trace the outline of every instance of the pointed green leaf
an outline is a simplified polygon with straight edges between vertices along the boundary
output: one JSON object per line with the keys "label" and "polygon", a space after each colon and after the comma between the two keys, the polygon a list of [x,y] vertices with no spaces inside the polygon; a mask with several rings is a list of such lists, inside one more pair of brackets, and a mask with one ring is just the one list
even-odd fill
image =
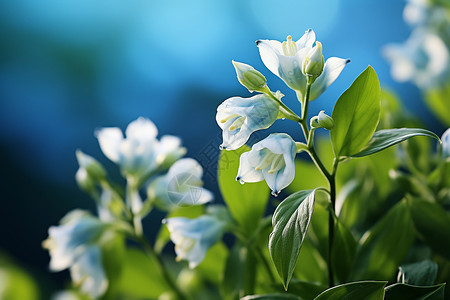
{"label": "pointed green leaf", "polygon": [[304,190],[293,194],[288,197],[282,202],[278,206],[275,211],[272,220],[273,230],[269,238],[269,251],[273,262],[286,290],[292,276],[302,244],[307,232],[311,220],[314,207],[315,190]]}
{"label": "pointed green leaf", "polygon": [[414,240],[415,236],[413,223],[405,202],[405,200],[397,204],[361,238],[359,244],[354,262],[350,279],[376,279],[387,280],[394,277],[397,269],[405,257]]}
{"label": "pointed green leaf", "polygon": [[384,288],[387,282],[379,281],[362,281],[356,282],[348,283],[336,286],[325,291],[315,298],[313,300],[340,300],[344,299],[349,300],[383,300],[384,296]]}
{"label": "pointed green leaf", "polygon": [[380,85],[376,73],[370,65],[365,71],[361,73],[353,83],[339,98],[333,110],[332,117],[334,120],[334,128],[330,131],[335,157],[350,156],[360,151],[363,146],[367,144],[375,130],[379,121],[381,101],[381,96]]}
{"label": "pointed green leaf", "polygon": [[438,266],[436,263],[430,260],[425,260],[423,261],[400,266],[399,271],[397,278],[398,282],[412,285],[421,286],[430,286],[434,284],[437,278]]}
{"label": "pointed green leaf", "polygon": [[232,215],[244,230],[246,233],[251,234],[257,227],[259,222],[266,210],[266,206],[270,195],[268,186],[264,181],[255,183],[251,183],[241,184],[235,179],[238,171],[240,156],[242,153],[250,150],[248,146],[244,146],[234,151],[222,151],[220,157],[218,167],[218,178],[220,190],[224,200],[228,207]]}
{"label": "pointed green leaf", "polygon": [[444,300],[444,291],[445,283],[432,286],[416,286],[405,284],[398,283],[389,286],[385,288],[385,300],[423,300],[427,299],[432,300]]}
{"label": "pointed green leaf", "polygon": [[449,259],[450,259],[450,215],[439,204],[420,199],[412,199],[408,198],[408,205],[416,229],[419,235],[435,252]]}
{"label": "pointed green leaf", "polygon": [[416,136],[426,136],[430,137],[435,138],[439,141],[439,137],[432,132],[424,129],[416,128],[400,128],[396,129],[389,129],[376,131],[368,143],[361,151],[357,153],[352,155],[352,157],[361,157],[369,155],[383,150],[387,148],[410,138]]}
{"label": "pointed green leaf", "polygon": [[276,294],[254,295],[250,295],[242,298],[239,300],[301,300],[301,298],[291,294],[284,294],[278,293]]}

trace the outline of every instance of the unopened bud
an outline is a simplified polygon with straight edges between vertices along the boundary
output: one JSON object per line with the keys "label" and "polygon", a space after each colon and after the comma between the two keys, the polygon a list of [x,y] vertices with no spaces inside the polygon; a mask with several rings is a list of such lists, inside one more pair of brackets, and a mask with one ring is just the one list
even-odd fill
{"label": "unopened bud", "polygon": [[266,78],[260,72],[256,70],[251,66],[247,64],[241,63],[234,61],[232,61],[236,71],[239,82],[251,92],[256,91],[263,91],[266,84]]}
{"label": "unopened bud", "polygon": [[318,116],[312,118],[311,122],[311,126],[315,128],[324,128],[328,130],[331,130],[334,126],[334,121],[331,117],[324,113],[323,109],[322,111],[319,112]]}
{"label": "unopened bud", "polygon": [[318,76],[322,74],[324,66],[324,58],[322,52],[322,45],[321,43],[317,41],[315,46],[307,53],[303,60],[302,65],[302,74],[308,77],[311,77],[313,82]]}
{"label": "unopened bud", "polygon": [[82,152],[81,150],[77,150],[76,153],[77,160],[80,167],[80,169],[85,169],[87,174],[91,179],[95,181],[99,181],[105,179],[106,177],[106,172],[102,165],[95,159],[92,157]]}

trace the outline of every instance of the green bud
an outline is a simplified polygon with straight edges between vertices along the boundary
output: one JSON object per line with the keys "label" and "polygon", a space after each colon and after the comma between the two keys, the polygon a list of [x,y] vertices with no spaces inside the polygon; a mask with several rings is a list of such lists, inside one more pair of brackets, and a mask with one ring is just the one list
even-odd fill
{"label": "green bud", "polygon": [[84,153],[80,150],[77,150],[76,153],[77,160],[80,167],[80,169],[85,169],[88,177],[95,181],[100,181],[106,178],[106,172],[102,165],[95,159],[92,157]]}
{"label": "green bud", "polygon": [[232,61],[236,71],[239,82],[251,92],[256,91],[263,91],[266,84],[266,78],[260,72],[256,70],[251,66],[247,64],[241,63],[234,61]]}
{"label": "green bud", "polygon": [[76,181],[81,190],[82,190],[86,192],[92,192],[95,188],[95,181],[91,179],[93,177],[89,176],[85,168],[79,168],[75,176]]}
{"label": "green bud", "polygon": [[315,46],[310,50],[308,54],[306,54],[302,63],[302,74],[308,77],[312,77],[312,81],[313,81],[319,76],[322,74],[324,66],[324,58],[322,52],[322,45],[321,43],[317,41]]}
{"label": "green bud", "polygon": [[311,121],[311,127],[318,128],[324,128],[328,130],[331,130],[334,126],[334,121],[331,117],[324,113],[323,109],[322,111],[319,112],[318,116],[312,118]]}

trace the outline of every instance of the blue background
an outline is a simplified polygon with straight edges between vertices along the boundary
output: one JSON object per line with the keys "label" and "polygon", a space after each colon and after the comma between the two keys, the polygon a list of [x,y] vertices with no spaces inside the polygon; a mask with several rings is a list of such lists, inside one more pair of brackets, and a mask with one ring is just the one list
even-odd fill
{"label": "blue background", "polygon": [[[214,174],[214,159],[221,141],[219,128],[214,120],[217,106],[228,97],[250,95],[236,80],[232,59],[250,64],[265,74],[272,90],[279,89],[286,94],[285,102],[295,110],[300,108],[292,92],[262,64],[255,42],[258,38],[284,40],[289,33],[295,41],[309,28],[313,28],[323,45],[325,58],[336,56],[352,60],[332,86],[310,106],[311,116],[323,109],[330,115],[336,99],[370,63],[377,72],[382,86],[390,88],[400,95],[408,109],[424,120],[426,128],[442,133],[442,129],[424,105],[419,90],[410,83],[395,83],[390,76],[389,66],[381,55],[381,48],[388,43],[401,42],[407,39],[411,30],[401,18],[405,2],[400,0],[317,0],[313,1],[265,0],[191,1],[43,0],[36,1],[6,0],[0,2],[0,148],[2,201],[0,211],[0,249],[9,254],[43,280],[53,281],[66,276],[47,273],[48,255],[39,244],[46,238],[48,226],[53,225],[71,208],[92,208],[92,202],[77,188],[74,178],[77,167],[74,151],[78,148],[99,159],[114,174],[117,170],[102,154],[93,133],[97,127],[116,126],[124,129],[129,122],[140,116],[148,117],[158,126],[160,134],[179,135],[188,149],[188,156],[200,159],[207,173]],[[288,121],[277,121],[271,131],[286,131],[299,139],[298,128]],[[214,175],[205,178],[207,188],[217,191]],[[146,224],[146,232],[153,233],[158,225],[150,220]]]}

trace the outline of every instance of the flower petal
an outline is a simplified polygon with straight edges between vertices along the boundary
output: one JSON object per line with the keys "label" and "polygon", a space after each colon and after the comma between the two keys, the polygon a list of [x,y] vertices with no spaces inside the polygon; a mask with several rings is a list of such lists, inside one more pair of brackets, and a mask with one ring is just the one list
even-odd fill
{"label": "flower petal", "polygon": [[70,271],[72,279],[75,285],[81,286],[81,291],[96,299],[104,294],[108,286],[108,281],[104,272],[102,262],[100,247],[91,245],[85,247],[83,253],[77,257],[75,263],[71,266]]}
{"label": "flower petal", "polygon": [[309,100],[311,101],[315,99],[321,95],[337,78],[341,72],[344,68],[350,61],[349,59],[343,59],[335,57],[330,57],[325,63],[323,72],[314,82],[311,87],[311,91]]}
{"label": "flower petal", "polygon": [[240,158],[240,162],[237,177],[236,179],[240,181],[247,182],[258,182],[264,180],[264,179],[263,175],[261,171],[256,171],[254,167],[253,168],[249,161],[249,156],[252,151],[248,151],[248,152],[243,153]]}
{"label": "flower petal", "polygon": [[301,69],[302,67],[302,63],[303,59],[307,52],[307,48],[303,48],[298,51],[295,56],[287,56],[279,55],[278,59],[279,63],[278,76],[291,88],[298,91],[304,91],[306,83],[306,78],[303,74]]}
{"label": "flower petal", "polygon": [[306,48],[304,47],[311,48],[314,43],[316,39],[316,37],[315,33],[312,29],[308,29],[305,33],[296,43],[297,49]]}
{"label": "flower petal", "polygon": [[130,123],[127,127],[126,131],[126,135],[127,139],[144,140],[151,140],[155,139],[158,133],[158,131],[156,127],[153,122],[148,119],[141,117],[138,118],[138,119]]}
{"label": "flower petal", "polygon": [[123,136],[122,132],[119,128],[115,127],[109,128],[103,128],[96,131],[96,136],[99,142],[100,147],[105,156],[113,162],[118,163],[120,159],[120,145],[123,140]]}
{"label": "flower petal", "polygon": [[282,45],[279,41],[271,40],[258,40],[256,43],[258,47],[260,53],[261,59],[266,67],[275,75],[279,76],[279,58],[281,55],[281,49]]}

